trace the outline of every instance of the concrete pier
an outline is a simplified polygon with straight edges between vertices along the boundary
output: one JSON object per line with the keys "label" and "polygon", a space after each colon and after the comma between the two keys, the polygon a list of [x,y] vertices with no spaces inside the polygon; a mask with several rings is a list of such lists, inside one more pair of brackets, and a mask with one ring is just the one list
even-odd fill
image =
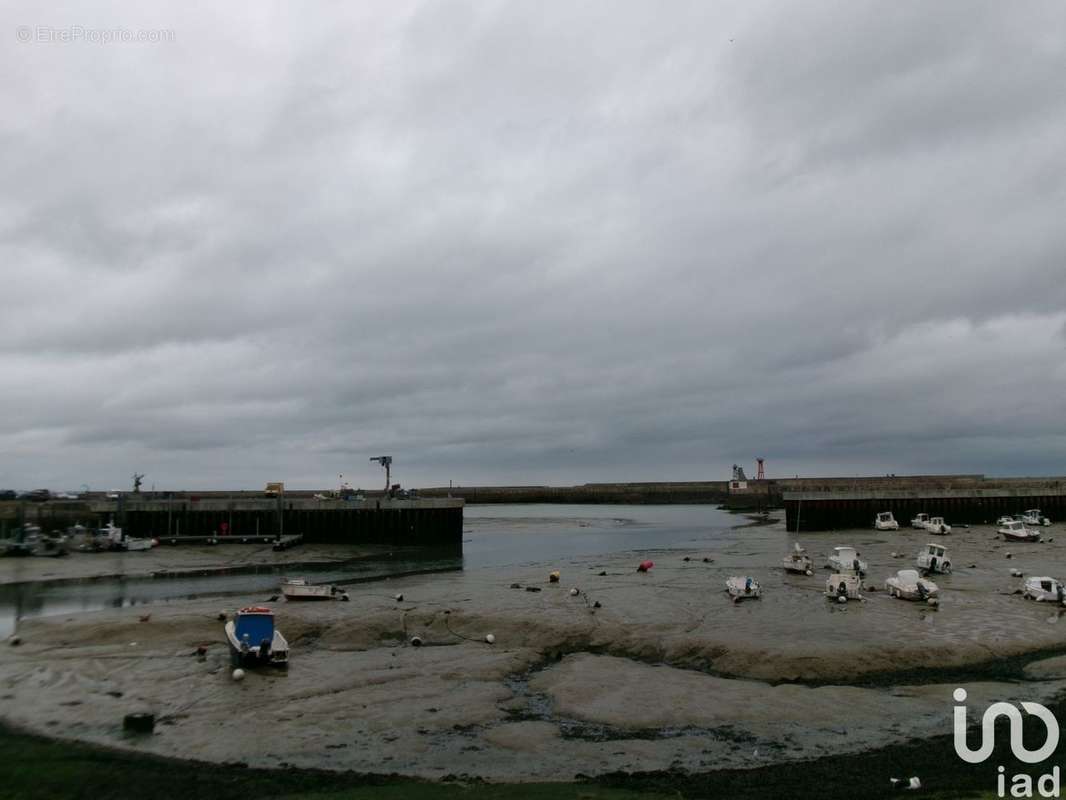
{"label": "concrete pier", "polygon": [[935,516],[943,516],[948,524],[991,524],[999,517],[1038,508],[1054,522],[1066,521],[1066,484],[1051,485],[991,485],[979,487],[946,489],[938,488],[884,489],[861,491],[784,492],[784,499],[787,529],[791,532],[863,528],[872,528],[876,514],[883,511],[891,511],[901,527],[909,526],[911,519],[922,512]]}
{"label": "concrete pier", "polygon": [[63,528],[77,522],[92,527],[103,525],[111,518],[131,536],[165,539],[181,537],[217,537],[223,543],[244,538],[301,535],[307,543],[377,543],[404,546],[457,546],[461,545],[464,500],[450,498],[331,500],[297,497],[266,498],[248,493],[231,496],[220,493],[158,497],[125,495],[116,500],[93,498],[83,501],[52,501],[45,503],[0,503],[0,528],[7,529],[23,522],[35,523],[46,529]]}

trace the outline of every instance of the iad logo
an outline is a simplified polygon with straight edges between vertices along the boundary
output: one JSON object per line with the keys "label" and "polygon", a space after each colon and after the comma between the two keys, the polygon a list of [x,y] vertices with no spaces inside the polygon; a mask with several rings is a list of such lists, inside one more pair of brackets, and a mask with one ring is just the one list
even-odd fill
{"label": "iad logo", "polygon": [[[1006,716],[1010,722],[1010,744],[1015,757],[1024,763],[1035,764],[1046,760],[1056,749],[1059,739],[1059,728],[1056,718],[1044,705],[1022,701],[1021,706],[1028,713],[1041,719],[1047,728],[1047,737],[1044,745],[1033,752],[1025,748],[1022,735],[1023,723],[1020,711],[1012,704],[998,701],[987,708],[982,718],[981,745],[977,750],[970,749],[966,740],[967,718],[967,707],[958,704],[954,708],[954,744],[957,755],[968,763],[977,764],[984,762],[994,750],[994,723],[999,716]],[[955,701],[962,704],[967,698],[967,691],[958,687],[953,694]]]}
{"label": "iad logo", "polygon": [[[1009,720],[1011,749],[1015,757],[1023,763],[1036,764],[1044,761],[1056,750],[1059,740],[1059,725],[1053,714],[1044,705],[1022,701],[1021,706],[1027,713],[1040,719],[1046,727],[1047,736],[1043,745],[1035,750],[1028,750],[1023,743],[1023,719],[1021,713],[1015,705],[1004,702],[993,703],[986,709],[982,718],[980,746],[976,750],[969,748],[967,740],[967,707],[963,704],[967,698],[967,692],[962,688],[957,688],[953,694],[955,701],[953,723],[954,745],[957,755],[967,763],[976,764],[984,762],[992,754],[995,744],[994,724],[997,718],[1004,715]],[[1038,777],[1036,787],[1041,797],[1060,797],[1059,767],[1055,766],[1051,773]],[[1023,773],[1013,776],[1009,792],[1012,797],[1034,797],[1034,782],[1030,775]],[[1006,797],[1006,779],[1004,766],[998,766],[998,797]]]}

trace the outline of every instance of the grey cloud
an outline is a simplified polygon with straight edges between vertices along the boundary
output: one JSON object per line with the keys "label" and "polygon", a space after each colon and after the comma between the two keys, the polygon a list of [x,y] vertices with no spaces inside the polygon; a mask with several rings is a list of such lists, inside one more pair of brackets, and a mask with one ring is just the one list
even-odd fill
{"label": "grey cloud", "polygon": [[392,451],[402,480],[416,484],[708,478],[725,476],[731,463],[766,456],[772,474],[934,471],[1061,473],[1066,236],[1060,222],[1066,166],[1059,140],[1066,109],[1057,85],[1066,65],[1063,9],[1058,5],[817,3],[784,8],[767,3],[586,4],[409,2],[268,13],[254,4],[221,8],[102,6],[89,21],[83,8],[12,6],[12,23],[174,28],[175,42],[156,45],[12,45],[0,51],[0,265],[0,485],[119,485],[135,467],[160,485],[254,486],[269,478],[322,486],[342,472],[366,486],[379,483],[368,456]]}

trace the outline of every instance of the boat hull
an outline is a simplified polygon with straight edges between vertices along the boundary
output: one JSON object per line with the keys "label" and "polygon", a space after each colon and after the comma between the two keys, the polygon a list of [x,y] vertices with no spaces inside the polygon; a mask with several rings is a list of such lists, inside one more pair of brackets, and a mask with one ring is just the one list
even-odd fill
{"label": "boat hull", "polygon": [[275,629],[270,647],[266,650],[261,652],[260,644],[246,647],[237,640],[233,621],[226,622],[225,631],[230,648],[231,664],[235,667],[250,669],[262,667],[286,668],[288,664],[288,642],[280,632]]}

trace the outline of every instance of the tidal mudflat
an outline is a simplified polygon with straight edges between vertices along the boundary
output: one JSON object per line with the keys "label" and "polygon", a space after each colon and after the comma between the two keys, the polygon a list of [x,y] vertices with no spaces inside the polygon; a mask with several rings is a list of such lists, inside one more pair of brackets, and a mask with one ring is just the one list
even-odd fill
{"label": "tidal mudflat", "polygon": [[[834,545],[854,545],[869,563],[868,584],[881,589],[887,576],[912,565],[917,549],[932,538],[948,547],[956,570],[937,579],[942,593],[939,608],[892,599],[882,590],[842,606],[822,596],[827,570],[807,576],[783,574],[779,562],[794,538],[778,524],[741,527],[748,519],[714,517],[705,536],[699,525],[644,532],[636,549],[590,554],[572,525],[602,537],[639,528],[640,522],[537,522],[509,524],[501,535],[519,537],[559,525],[539,540],[540,559],[467,567],[461,571],[350,584],[350,603],[270,603],[293,650],[286,673],[254,672],[234,683],[218,613],[268,600],[263,593],[172,600],[163,605],[36,617],[19,623],[20,645],[0,649],[0,689],[4,721],[36,732],[153,753],[221,762],[396,773],[424,777],[464,774],[495,780],[554,780],[619,771],[689,770],[753,767],[865,750],[950,732],[952,689],[963,682],[977,706],[993,700],[1050,700],[1066,689],[1061,609],[1021,599],[1012,568],[1028,574],[1066,574],[1066,540],[1027,545],[1001,543],[988,526],[959,530],[945,538],[920,532],[842,531],[799,536],[818,564]],[[754,574],[763,584],[763,599],[732,604],[722,588],[732,574]],[[142,710],[156,714],[155,734],[141,738],[122,734],[122,715]],[[544,544],[555,536],[570,549],[556,559]],[[470,539],[494,535],[473,519],[468,524]],[[656,563],[647,574],[634,569],[645,558]],[[548,583],[551,570],[560,570],[560,583]],[[624,520],[610,514],[585,519]]]}

